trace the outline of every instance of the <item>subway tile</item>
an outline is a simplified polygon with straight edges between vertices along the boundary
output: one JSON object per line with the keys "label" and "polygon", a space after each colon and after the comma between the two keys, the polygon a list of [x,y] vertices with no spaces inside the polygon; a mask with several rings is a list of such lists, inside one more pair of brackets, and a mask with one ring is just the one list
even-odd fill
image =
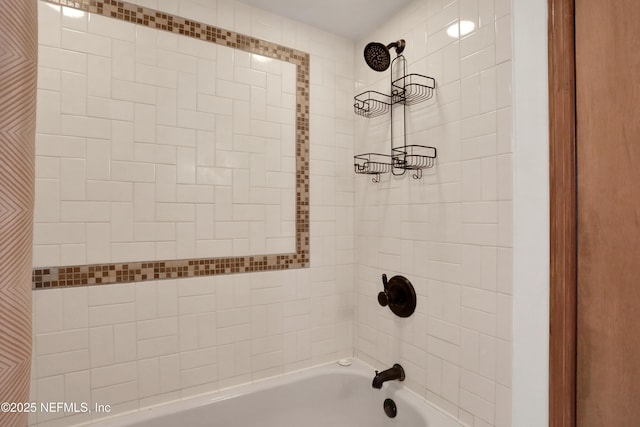
{"label": "subway tile", "polygon": [[91,385],[93,389],[99,388],[135,381],[138,375],[136,362],[130,362],[128,363],[111,365],[105,367],[93,368],[91,371]]}
{"label": "subway tile", "polygon": [[108,140],[94,139],[88,139],[86,143],[86,179],[91,180],[108,180],[110,173],[110,143]]}
{"label": "subway tile", "polygon": [[460,105],[461,111],[461,117],[464,118],[471,117],[480,114],[481,110],[481,91],[485,90],[481,85],[480,74],[476,73],[462,79],[461,82],[461,101]]}
{"label": "subway tile", "polygon": [[497,383],[510,388],[512,383],[512,342],[498,339],[496,341],[496,352],[495,363],[496,381]]}
{"label": "subway tile", "polygon": [[511,61],[506,61],[496,66],[497,84],[497,93],[496,97],[497,101],[497,107],[500,108],[508,107],[512,105],[512,73],[513,73]]}
{"label": "subway tile", "polygon": [[61,79],[61,72],[57,70],[40,66],[38,69],[38,75],[37,88],[40,89],[54,91],[60,91]]}
{"label": "subway tile", "polygon": [[110,133],[111,129],[109,120],[98,118],[62,114],[60,117],[61,124],[60,131],[63,135],[80,137],[84,137],[104,139],[108,139],[112,136]]}
{"label": "subway tile", "polygon": [[497,111],[497,146],[498,150],[497,153],[501,154],[510,153],[513,151],[512,142],[512,108],[505,108]]}
{"label": "subway tile", "polygon": [[495,111],[497,102],[496,98],[497,88],[497,77],[495,68],[490,68],[480,72],[480,84],[481,88],[480,95],[480,111],[483,113]]}
{"label": "subway tile", "polygon": [[498,180],[497,161],[496,157],[488,157],[482,159],[482,200],[488,200],[492,201],[498,199]]}
{"label": "subway tile", "polygon": [[90,117],[133,122],[134,120],[134,106],[132,102],[116,100],[106,98],[89,96],[87,100],[87,115]]}
{"label": "subway tile", "polygon": [[106,37],[84,32],[76,31],[64,28],[61,30],[61,47],[67,50],[97,55],[101,56],[110,57],[111,53],[111,39]]}
{"label": "subway tile", "polygon": [[459,366],[453,364],[443,360],[442,367],[442,388],[441,393],[442,397],[453,404],[457,404],[459,400],[459,388],[460,370]]}
{"label": "subway tile", "polygon": [[134,237],[136,241],[147,241],[151,242],[162,241],[175,241],[176,237],[176,226],[172,223],[156,223],[136,222],[134,226]]}
{"label": "subway tile", "polygon": [[63,329],[68,330],[78,328],[84,328],[88,327],[88,290],[85,286],[80,288],[76,288],[66,289],[62,295],[63,327]]}
{"label": "subway tile", "polygon": [[497,337],[509,341],[512,339],[512,300],[511,296],[505,295],[497,295]]}
{"label": "subway tile", "polygon": [[161,337],[142,340],[138,340],[137,345],[137,353],[139,359],[168,355],[179,352],[179,342],[178,335],[170,335]]}
{"label": "subway tile", "polygon": [[430,35],[437,30],[447,27],[453,23],[458,19],[458,2],[452,2],[452,3],[434,15],[427,19],[427,28]]}
{"label": "subway tile", "polygon": [[61,353],[57,353],[39,356],[35,356],[36,367],[38,378],[43,378],[66,373],[81,371],[89,369],[90,363],[90,355],[89,350],[84,349]]}
{"label": "subway tile", "polygon": [[34,244],[66,244],[81,243],[85,241],[85,228],[83,224],[73,223],[36,223],[34,226]]}
{"label": "subway tile", "polygon": [[496,343],[497,339],[491,336],[483,334],[480,334],[479,339],[479,360],[477,372],[481,375],[492,380],[495,380],[496,374]]}
{"label": "subway tile", "polygon": [[[41,402],[57,402],[62,397],[64,397],[64,375],[58,375],[45,378],[40,378],[36,380],[36,385],[38,392],[38,397]],[[63,414],[51,412],[53,413],[42,413],[38,414],[38,421],[40,422],[49,421],[63,416]]]}
{"label": "subway tile", "polygon": [[136,360],[137,356],[136,342],[137,338],[136,333],[136,323],[122,323],[113,325],[114,347],[114,358],[117,363]]}
{"label": "subway tile", "polygon": [[56,47],[60,47],[61,15],[61,6],[56,5],[43,2],[38,4],[38,21],[39,25],[38,38],[39,45],[44,45]]}
{"label": "subway tile", "polygon": [[177,90],[165,88],[157,88],[157,94],[158,100],[156,109],[157,115],[157,125],[176,126],[177,122]]}
{"label": "subway tile", "polygon": [[463,205],[463,222],[468,223],[498,223],[498,206],[497,202],[465,202]]}
{"label": "subway tile", "polygon": [[117,40],[113,40],[112,45],[111,70],[111,85],[115,83],[116,80],[133,82],[135,78],[135,58],[136,52],[134,43],[126,42]]}
{"label": "subway tile", "polygon": [[435,318],[429,317],[427,321],[427,331],[428,335],[432,336],[456,345],[459,345],[460,341],[459,332],[459,326],[451,323],[445,322]]}
{"label": "subway tile", "polygon": [[135,66],[135,72],[136,82],[157,87],[176,89],[178,84],[177,81],[177,74],[176,70],[146,65],[138,62]]}
{"label": "subway tile", "polygon": [[507,0],[495,0],[495,14],[496,18],[499,18],[511,12],[511,2]]}
{"label": "subway tile", "polygon": [[177,317],[168,317],[160,319],[142,320],[137,322],[137,340],[144,340],[154,338],[163,337],[171,335],[176,335],[178,332],[178,321]]}
{"label": "subway tile", "polygon": [[512,55],[511,28],[511,15],[506,15],[497,19],[495,23],[496,33],[496,62],[498,64],[511,59]]}
{"label": "subway tile", "polygon": [[217,364],[210,364],[205,366],[180,371],[180,382],[183,389],[194,386],[214,382],[218,379],[217,368]]}
{"label": "subway tile", "polygon": [[62,27],[83,32],[88,32],[88,27],[89,13],[72,8],[63,6],[62,9]]}
{"label": "subway tile", "polygon": [[483,49],[461,58],[460,68],[462,77],[485,70],[495,65],[495,45],[491,45]]}
{"label": "subway tile", "polygon": [[499,216],[498,233],[498,245],[505,247],[513,247],[513,211],[512,202],[508,201],[503,202],[499,202],[499,211],[498,218]]}
{"label": "subway tile", "polygon": [[185,297],[180,297],[178,300],[178,309],[180,315],[184,315],[202,313],[210,312],[215,310],[215,296],[210,294],[210,295],[193,296]]}
{"label": "subway tile", "polygon": [[86,402],[90,394],[91,386],[90,371],[88,370],[65,374],[64,379],[64,401],[69,403],[74,402],[79,405],[82,402]]}
{"label": "subway tile", "polygon": [[[495,44],[495,31],[493,25],[487,25],[477,29],[468,35],[461,38],[460,43],[460,56],[463,58],[490,47]],[[473,0],[477,5],[477,0]]]}
{"label": "subway tile", "polygon": [[480,27],[489,26],[493,26],[495,19],[495,6],[493,0],[478,0],[479,19],[479,23]]}
{"label": "subway tile", "polygon": [[468,411],[472,414],[489,423],[492,425],[495,417],[495,406],[493,403],[483,399],[474,394],[462,389],[460,392],[460,407]]}
{"label": "subway tile", "polygon": [[[60,218],[60,185],[58,179],[36,179],[35,188],[35,197],[36,197],[34,209],[34,221],[36,224],[42,222],[57,222]],[[34,238],[39,240],[38,234],[34,231]]]}
{"label": "subway tile", "polygon": [[161,392],[166,392],[176,390],[180,388],[179,367],[179,356],[177,354],[173,355],[159,357],[159,366],[160,388]]}
{"label": "subway tile", "polygon": [[91,367],[104,366],[112,364],[115,362],[114,349],[114,343],[113,326],[109,325],[107,326],[90,328],[89,332],[90,346],[90,363]]}
{"label": "subway tile", "polygon": [[[136,401],[138,394],[138,390],[137,381],[130,381],[130,382],[118,384],[101,388],[92,388],[92,394],[91,392],[92,401],[97,403],[110,402],[111,405],[114,406],[120,403]],[[137,402],[135,402],[136,410],[137,408]]]}
{"label": "subway tile", "polygon": [[180,353],[180,370],[186,370],[201,367],[217,363],[217,352],[215,347],[206,348],[198,350],[183,352]]}
{"label": "subway tile", "polygon": [[513,271],[513,252],[511,248],[498,248],[497,257],[498,257],[497,276],[497,288],[500,293],[512,295]]}
{"label": "subway tile", "polygon": [[134,127],[132,123],[117,121],[111,121],[111,130],[112,134],[111,145],[111,160],[134,160]]}
{"label": "subway tile", "polygon": [[86,200],[86,161],[82,159],[61,158],[60,163],[61,172],[60,181],[60,200]]}
{"label": "subway tile", "polygon": [[128,22],[118,20],[96,14],[91,14],[88,27],[90,33],[106,37],[113,39],[131,42],[135,41],[135,26]]}
{"label": "subway tile", "polygon": [[[111,83],[112,87],[112,92],[111,97],[117,100],[130,101],[142,104],[146,104],[155,105],[157,99],[156,95],[157,91],[155,87],[125,80],[120,80],[114,78]],[[142,109],[140,113],[144,112]]]}
{"label": "subway tile", "polygon": [[497,427],[510,427],[512,424],[512,389],[498,385],[496,387],[496,402],[495,425]]}
{"label": "subway tile", "polygon": [[[159,68],[173,70],[179,72],[196,73],[198,69],[197,64],[198,64],[196,56],[185,54],[177,50],[177,47],[171,47],[171,49],[163,49],[160,43],[160,38],[165,36],[174,37],[176,36],[172,34],[160,33],[158,39],[157,64]],[[177,46],[177,38],[171,38],[169,43],[175,43]]]}
{"label": "subway tile", "polygon": [[36,346],[38,356],[43,355],[68,352],[79,350],[88,349],[89,345],[88,334],[88,329],[75,329],[67,331],[36,335]]}
{"label": "subway tile", "polygon": [[123,304],[118,304],[94,306],[89,308],[89,325],[92,327],[122,323],[125,323],[135,321],[135,305],[132,303],[125,303]]}
{"label": "subway tile", "polygon": [[466,370],[461,370],[460,383],[461,389],[465,390],[489,402],[495,402],[496,394],[495,390],[496,386],[494,382],[486,378]]}
{"label": "subway tile", "polygon": [[[134,240],[133,211],[133,204],[125,202],[117,203],[112,202],[110,205],[111,235],[111,243],[120,242],[131,242]],[[115,256],[122,256],[122,254],[117,252],[111,252]]]}
{"label": "subway tile", "polygon": [[111,96],[111,82],[112,78],[111,69],[111,59],[93,55],[88,55],[87,94],[91,96],[103,97],[107,98]]}
{"label": "subway tile", "polygon": [[90,201],[121,202],[133,202],[133,184],[128,182],[93,181],[87,181],[87,195],[86,199]]}
{"label": "subway tile", "polygon": [[194,315],[181,315],[179,318],[179,345],[180,351],[184,351],[193,350],[198,348],[198,320],[197,315],[193,314]]}
{"label": "subway tile", "polygon": [[44,46],[40,46],[38,50],[38,63],[39,67],[46,67],[63,71],[67,71],[79,73],[87,73],[87,55],[83,53],[54,47]]}
{"label": "subway tile", "polygon": [[112,262],[122,262],[143,261],[153,259],[155,252],[155,244],[152,242],[124,242],[120,243],[112,243],[111,246]]}
{"label": "subway tile", "polygon": [[111,177],[113,180],[129,182],[155,182],[155,165],[153,164],[134,162],[112,161],[111,164]]}
{"label": "subway tile", "polygon": [[60,99],[61,97],[60,92],[44,90],[38,89],[37,93],[36,120],[36,132],[56,135],[61,132]]}
{"label": "subway tile", "polygon": [[136,103],[134,113],[135,120],[134,121],[134,137],[136,142],[145,142],[154,143],[156,140],[156,110],[155,106]]}
{"label": "subway tile", "polygon": [[85,74],[66,72],[61,72],[60,101],[60,112],[63,114],[82,115],[86,115],[87,110],[86,99],[87,76]]}
{"label": "subway tile", "polygon": [[160,393],[159,358],[151,358],[138,361],[138,393],[139,397],[146,397],[158,394]]}
{"label": "subway tile", "polygon": [[64,245],[60,245],[60,263],[63,265],[71,265],[86,264],[86,244],[66,244]]}
{"label": "subway tile", "polygon": [[43,333],[60,331],[63,329],[62,300],[61,290],[46,290],[48,291],[36,292],[33,295],[34,313],[34,317],[36,328],[35,333]]}
{"label": "subway tile", "polygon": [[466,307],[492,314],[497,314],[497,296],[495,292],[488,291],[470,288],[463,288],[461,295],[461,302],[464,308]]}

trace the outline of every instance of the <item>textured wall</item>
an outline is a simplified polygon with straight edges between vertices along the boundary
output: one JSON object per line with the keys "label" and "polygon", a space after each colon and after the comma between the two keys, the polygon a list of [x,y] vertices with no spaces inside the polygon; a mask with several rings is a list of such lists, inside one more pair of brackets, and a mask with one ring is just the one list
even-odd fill
{"label": "textured wall", "polygon": [[[0,9],[0,104],[2,109],[0,113],[0,237],[0,258],[4,267],[0,271],[0,354],[0,402],[27,402],[29,397],[31,358],[31,255],[34,165],[34,144],[37,70],[37,9],[35,0],[28,0]],[[26,425],[26,414],[14,413],[1,413],[0,426]]]}

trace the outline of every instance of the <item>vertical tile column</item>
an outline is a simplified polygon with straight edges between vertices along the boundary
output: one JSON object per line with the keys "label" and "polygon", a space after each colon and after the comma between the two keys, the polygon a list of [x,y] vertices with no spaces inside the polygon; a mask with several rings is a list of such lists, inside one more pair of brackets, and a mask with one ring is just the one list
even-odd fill
{"label": "vertical tile column", "polygon": [[[0,402],[28,402],[29,396],[31,357],[31,291],[32,233],[34,190],[34,151],[36,104],[37,64],[37,0],[28,0],[16,2],[0,9],[0,258],[2,265],[0,272]],[[27,414],[0,412],[0,426],[23,426],[27,424]]]}

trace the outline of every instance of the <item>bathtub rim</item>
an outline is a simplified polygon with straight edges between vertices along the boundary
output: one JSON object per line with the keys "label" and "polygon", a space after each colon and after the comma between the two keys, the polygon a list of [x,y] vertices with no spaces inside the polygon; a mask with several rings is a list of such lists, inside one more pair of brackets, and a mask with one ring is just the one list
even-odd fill
{"label": "bathtub rim", "polygon": [[[269,377],[216,390],[193,395],[148,406],[135,410],[120,413],[77,424],[76,427],[90,426],[95,427],[127,427],[129,423],[148,421],[167,415],[202,407],[207,405],[266,390],[278,386],[282,386],[315,377],[319,375],[339,373],[343,374],[346,370],[351,375],[373,379],[375,368],[360,359],[349,357],[352,363],[347,366],[340,366],[337,361],[328,362],[274,376]],[[446,417],[454,426],[464,426],[461,421],[402,384],[393,382],[385,384],[384,388],[394,394],[400,393],[402,397],[407,396],[406,404],[421,413],[433,411],[439,416]]]}

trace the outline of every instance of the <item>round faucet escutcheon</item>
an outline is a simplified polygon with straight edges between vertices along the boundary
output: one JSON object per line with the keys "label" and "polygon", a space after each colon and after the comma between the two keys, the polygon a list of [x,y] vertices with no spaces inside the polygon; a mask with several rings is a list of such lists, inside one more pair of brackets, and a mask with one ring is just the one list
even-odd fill
{"label": "round faucet escutcheon", "polygon": [[382,274],[382,279],[384,290],[378,294],[378,302],[383,307],[388,305],[393,313],[400,317],[408,317],[412,315],[415,310],[417,299],[415,290],[411,283],[406,277],[399,275],[394,276],[388,281],[386,274]]}

